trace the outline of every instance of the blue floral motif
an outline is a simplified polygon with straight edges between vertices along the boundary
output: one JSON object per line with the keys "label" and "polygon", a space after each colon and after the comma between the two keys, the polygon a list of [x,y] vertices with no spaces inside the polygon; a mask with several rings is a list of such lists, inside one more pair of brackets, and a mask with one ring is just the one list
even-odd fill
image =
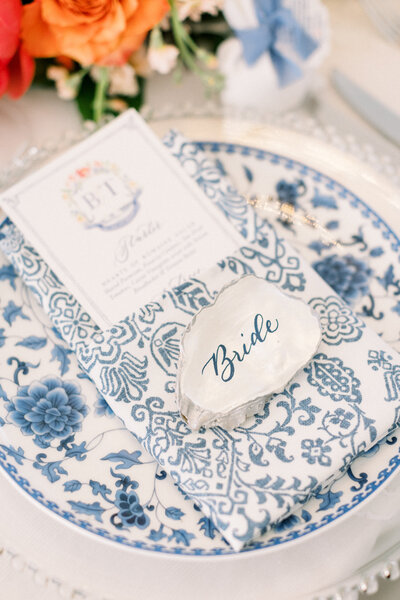
{"label": "blue floral motif", "polygon": [[129,527],[135,526],[141,529],[143,529],[147,527],[149,523],[149,517],[144,512],[143,508],[140,503],[137,493],[133,490],[127,491],[123,489],[117,491],[115,500],[115,504],[118,509],[118,515],[121,521],[122,526]]}
{"label": "blue floral motif", "polygon": [[[228,268],[237,275],[241,275],[249,273],[253,273],[260,269],[264,270],[264,278],[268,281],[275,284],[280,284],[284,290],[291,292],[301,291],[305,290],[306,280],[304,273],[300,268],[300,260],[298,256],[287,253],[287,248],[282,239],[278,236],[274,230],[271,230],[270,243],[267,253],[263,252],[255,245],[251,247],[244,246],[240,249],[240,253],[229,257],[218,264],[222,270]],[[263,246],[258,246],[264,250]]]}
{"label": "blue floral motif", "polygon": [[[383,370],[384,380],[386,391],[386,395],[383,399],[387,402],[391,402],[398,401],[400,394],[400,365],[392,363],[392,357],[383,351],[370,350],[368,364],[372,365],[372,369],[376,371],[379,368]],[[397,410],[397,414],[400,415],[400,406]]]}
{"label": "blue floral motif", "polygon": [[213,296],[209,291],[205,282],[199,280],[199,279],[191,278],[180,285],[173,287],[172,290],[168,291],[168,295],[175,307],[190,315],[193,315],[212,301]]}
{"label": "blue floral motif", "polygon": [[314,190],[314,196],[311,201],[313,208],[317,208],[322,207],[328,209],[337,210],[338,206],[336,200],[333,196],[321,194],[319,190],[316,187]]}
{"label": "blue floral motif", "polygon": [[80,392],[80,387],[76,382],[64,381],[55,376],[49,376],[30,384],[18,387],[17,395],[6,404],[11,420],[18,426],[25,435],[35,436],[35,443],[42,447],[47,447],[54,438],[64,438],[81,429],[82,421],[89,411]]}
{"label": "blue floral motif", "polygon": [[23,307],[15,304],[13,300],[10,300],[3,310],[2,314],[5,321],[11,326],[15,320],[19,317],[25,320],[30,320],[22,311]]}
{"label": "blue floral motif", "polygon": [[379,369],[387,370],[391,370],[392,366],[392,356],[386,352],[381,350],[369,350],[368,355],[368,365],[372,365],[372,370],[376,371]]}
{"label": "blue floral motif", "polygon": [[102,367],[100,376],[101,384],[100,390],[102,394],[108,395],[118,401],[122,401],[127,403],[133,400],[137,401],[142,398],[143,392],[147,390],[149,379],[147,375],[147,371],[148,361],[146,357],[141,360],[127,351],[122,354],[118,368],[112,365]]}
{"label": "blue floral motif", "polygon": [[176,374],[180,351],[180,339],[185,328],[183,324],[176,322],[167,322],[160,326],[153,334],[151,342],[151,352],[157,364],[164,370],[166,374],[172,376]]}
{"label": "blue floral motif", "polygon": [[351,425],[351,421],[354,417],[354,414],[342,408],[338,408],[334,411],[334,415],[331,418],[331,422],[338,425],[344,429],[348,429]]}
{"label": "blue floral motif", "polygon": [[309,464],[314,464],[317,462],[322,466],[331,466],[331,459],[328,455],[329,452],[331,452],[331,447],[325,444],[325,443],[320,437],[315,440],[308,439],[302,440],[301,447],[304,451],[301,456],[306,459]]}
{"label": "blue floral motif", "polygon": [[338,438],[342,439],[353,435],[359,426],[360,422],[360,414],[355,410],[347,409],[340,407],[331,412],[329,410],[324,417],[323,422],[323,427],[330,435],[333,440]]}
{"label": "blue floral motif", "polygon": [[1,243],[3,250],[6,254],[10,252],[18,252],[22,247],[24,243],[24,238],[22,234],[19,229],[18,230],[7,216],[1,223],[0,228],[0,237]]}
{"label": "blue floral motif", "polygon": [[294,182],[289,182],[283,179],[282,179],[277,182],[276,186],[276,190],[278,197],[281,202],[289,204],[297,208],[297,199],[305,194],[307,190],[307,188],[303,180],[298,179]]}
{"label": "blue floral motif", "polygon": [[51,355],[51,361],[55,361],[58,362],[59,366],[60,375],[63,376],[68,372],[71,362],[69,357],[72,353],[72,350],[63,344],[55,344],[52,350]]}
{"label": "blue floral motif", "polygon": [[14,290],[16,289],[16,285],[15,280],[18,276],[14,268],[11,264],[9,264],[1,267],[0,268],[0,281],[8,281],[10,285],[13,289]]}
{"label": "blue floral motif", "polygon": [[68,341],[69,343],[87,339],[93,332],[99,331],[98,326],[93,323],[88,313],[82,309],[80,305],[76,303],[71,295],[65,292],[55,292],[51,298],[51,306],[54,313],[54,323],[61,333],[64,339]]}
{"label": "blue floral motif", "polygon": [[349,307],[345,304],[336,296],[329,296],[325,298],[314,298],[309,301],[309,305],[319,314],[320,322],[323,334],[323,341],[329,345],[338,345],[344,342],[356,342],[361,338],[363,329],[365,325]]}
{"label": "blue floral motif", "polygon": [[97,416],[101,416],[106,415],[104,416],[110,417],[114,416],[114,412],[113,411],[102,395],[98,394],[95,406],[95,415]]}
{"label": "blue floral motif", "polygon": [[304,368],[304,372],[308,375],[307,380],[309,384],[317,388],[319,393],[323,396],[329,396],[334,402],[343,401],[354,403],[360,403],[362,399],[360,389],[360,380],[355,377],[352,369],[344,365],[342,360],[338,358],[329,358],[323,353],[318,353],[308,366]]}
{"label": "blue floral motif", "polygon": [[289,530],[299,523],[300,519],[297,515],[292,514],[285,519],[276,524],[274,528],[276,532],[282,532],[289,529]]}
{"label": "blue floral motif", "polygon": [[394,268],[391,263],[387,268],[385,272],[382,277],[377,277],[377,281],[383,286],[386,291],[390,289],[394,289],[394,295],[400,294],[400,279],[395,276]]}
{"label": "blue floral motif", "polygon": [[327,491],[318,491],[315,496],[320,502],[319,506],[318,511],[325,511],[335,506],[339,502],[342,495],[342,491],[334,492],[330,489]]}
{"label": "blue floral motif", "polygon": [[335,254],[326,257],[322,260],[313,263],[313,267],[318,273],[346,302],[350,304],[360,297],[368,293],[369,289],[369,280],[372,274],[372,270],[365,262],[350,255],[340,256]]}
{"label": "blue floral motif", "polygon": [[230,183],[226,186],[221,185],[223,179],[226,174],[223,166],[220,161],[211,160],[204,156],[202,143],[183,141],[179,133],[173,130],[164,137],[164,144],[168,147],[184,169],[189,173],[210,200],[224,213],[226,217],[237,230],[246,238],[251,239],[250,229],[251,225],[246,208],[243,202],[243,197]]}

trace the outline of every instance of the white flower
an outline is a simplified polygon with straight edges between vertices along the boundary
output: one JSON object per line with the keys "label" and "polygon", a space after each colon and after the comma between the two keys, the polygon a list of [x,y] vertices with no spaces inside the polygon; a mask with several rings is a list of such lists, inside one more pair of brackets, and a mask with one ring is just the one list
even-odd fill
{"label": "white flower", "polygon": [[147,56],[150,67],[154,70],[162,74],[167,74],[175,67],[179,53],[179,51],[177,47],[171,44],[164,44],[160,46],[150,46]]}
{"label": "white flower", "polygon": [[60,80],[56,82],[56,87],[59,98],[66,100],[72,100],[76,98],[78,92],[77,88],[69,84],[69,79],[65,80]]}
{"label": "white flower", "polygon": [[66,100],[76,99],[81,81],[81,76],[77,74],[71,74],[64,66],[51,65],[53,66],[48,67],[46,74],[49,79],[54,81],[56,85],[56,88],[59,98]]}
{"label": "white flower", "polygon": [[193,20],[199,20],[203,12],[204,13],[208,13],[213,15],[217,14],[218,10],[222,9],[224,4],[224,0],[177,0],[177,6],[179,18],[183,21],[184,19],[189,18]]}
{"label": "white flower", "polygon": [[[134,68],[131,64],[127,63],[126,65],[118,66],[106,67],[108,71],[109,84],[108,93],[110,95],[118,95],[120,94],[128,96],[137,96],[139,89],[136,77],[136,72]],[[90,68],[90,75],[95,82],[99,82],[101,79],[101,75],[102,71],[105,67],[95,65]]]}
{"label": "white flower", "polygon": [[134,68],[129,64],[125,64],[120,66],[111,67],[109,73],[110,86],[108,92],[111,95],[116,95],[121,94],[127,96],[137,96],[139,89]]}
{"label": "white flower", "polygon": [[69,73],[69,71],[64,67],[62,66],[52,65],[47,68],[47,73],[46,71],[47,78],[54,81],[58,81],[64,79],[64,80],[68,77]]}

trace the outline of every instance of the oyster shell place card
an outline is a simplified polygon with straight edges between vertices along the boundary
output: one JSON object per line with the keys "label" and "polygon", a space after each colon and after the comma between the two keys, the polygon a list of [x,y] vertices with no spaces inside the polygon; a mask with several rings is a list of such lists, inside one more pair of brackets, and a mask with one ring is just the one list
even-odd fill
{"label": "oyster shell place card", "polygon": [[213,303],[199,311],[192,319],[182,337],[180,362],[178,370],[177,391],[180,411],[191,429],[216,425],[227,428],[235,427],[257,412],[261,412],[268,397],[281,391],[293,376],[309,361],[316,351],[321,339],[321,331],[318,317],[307,304],[296,298],[290,297],[273,284],[253,275],[245,275],[222,289]]}
{"label": "oyster shell place card", "polygon": [[[194,145],[173,132],[164,141],[177,164],[188,170],[200,186],[204,185],[204,169],[210,169],[213,176],[207,180],[208,197],[243,235],[243,245],[223,258],[216,256],[214,265],[168,289],[162,289],[142,305],[132,306],[126,316],[106,330],[100,331],[88,314],[10,219],[5,219],[0,226],[0,246],[23,279],[39,299],[42,306],[76,354],[81,365],[115,413],[172,478],[183,493],[193,500],[235,550],[239,550],[269,526],[284,519],[311,496],[338,478],[358,455],[376,444],[397,426],[400,418],[399,356],[352,311],[274,229],[255,215],[224,174],[223,167],[212,162]],[[219,292],[245,274],[252,274],[278,286],[281,291],[301,300],[320,316],[322,339],[310,361],[300,369],[281,392],[275,394],[260,411],[232,430],[211,426],[193,432],[182,418],[176,404],[176,382],[180,340],[191,320],[204,307],[213,304]],[[253,317],[253,334],[261,339],[259,314],[271,323],[265,342],[274,340],[276,321],[258,310]]]}

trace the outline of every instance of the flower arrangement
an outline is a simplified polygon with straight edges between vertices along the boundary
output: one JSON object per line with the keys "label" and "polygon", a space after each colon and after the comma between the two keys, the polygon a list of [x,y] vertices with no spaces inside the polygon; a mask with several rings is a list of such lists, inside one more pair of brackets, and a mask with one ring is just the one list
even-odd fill
{"label": "flower arrangement", "polygon": [[[248,91],[251,97],[265,97],[265,93],[257,94],[259,84],[271,70],[274,84],[284,87],[302,76],[302,65],[319,45],[296,20],[306,13],[303,0],[0,0],[0,97],[5,94],[18,99],[30,86],[32,81],[55,86],[61,99],[75,99],[84,118],[98,121],[106,111],[116,114],[130,107],[140,108],[146,80],[153,73],[172,74],[175,80],[181,79],[184,68],[190,68],[202,81],[207,93],[222,91],[225,79],[229,97],[232,77],[243,91],[243,81],[235,75],[242,69],[245,79],[250,73],[257,76]],[[312,0],[306,6],[318,6],[321,0]],[[285,56],[292,55],[295,48],[296,61]],[[219,68],[216,56],[217,48],[221,63]],[[237,40],[227,40],[233,33]],[[240,46],[229,45],[234,41]]]}
{"label": "flower arrangement", "polygon": [[208,36],[208,49],[199,46],[192,32],[193,25],[207,15],[212,19],[219,19],[222,0],[27,0],[1,0],[0,5],[0,96],[6,93],[13,98],[19,98],[31,85],[36,67],[35,80],[42,83],[54,83],[61,99],[76,99],[83,117],[99,120],[105,112],[118,113],[130,106],[139,107],[142,101],[144,81],[153,72],[165,74],[173,72],[176,80],[185,66],[196,72],[202,79],[208,91],[219,90],[222,80],[217,70],[213,48],[220,35]]}

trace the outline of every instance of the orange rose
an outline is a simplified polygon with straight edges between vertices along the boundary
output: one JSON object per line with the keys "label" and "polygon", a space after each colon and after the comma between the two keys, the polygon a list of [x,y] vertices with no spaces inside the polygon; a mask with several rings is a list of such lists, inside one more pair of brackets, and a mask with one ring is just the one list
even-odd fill
{"label": "orange rose", "polygon": [[30,4],[24,6],[22,24],[22,37],[28,52],[34,57],[44,57],[67,56],[86,66],[96,63],[114,65],[123,64],[132,52],[138,49],[142,44],[148,31],[160,22],[169,9],[168,0],[35,0]]}

